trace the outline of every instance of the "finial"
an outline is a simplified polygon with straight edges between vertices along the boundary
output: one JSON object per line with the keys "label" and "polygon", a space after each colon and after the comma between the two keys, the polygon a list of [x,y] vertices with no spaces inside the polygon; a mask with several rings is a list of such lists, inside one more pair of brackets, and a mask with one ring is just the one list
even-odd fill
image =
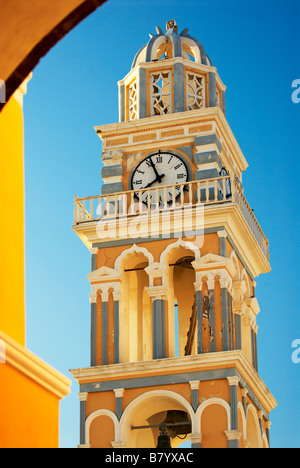
{"label": "finial", "polygon": [[173,20],[168,21],[166,25],[167,32],[170,29],[172,29],[177,32],[178,31],[178,27],[175,20],[171,19]]}
{"label": "finial", "polygon": [[185,37],[183,36],[188,36],[188,32],[189,30],[190,29],[186,28],[181,32],[180,36]]}

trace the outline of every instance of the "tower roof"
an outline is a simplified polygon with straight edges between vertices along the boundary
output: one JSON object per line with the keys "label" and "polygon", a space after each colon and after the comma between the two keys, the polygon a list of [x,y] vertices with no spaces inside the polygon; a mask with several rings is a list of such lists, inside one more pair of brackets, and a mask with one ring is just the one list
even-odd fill
{"label": "tower roof", "polygon": [[165,34],[160,27],[156,27],[157,34],[155,35],[150,34],[150,41],[140,49],[136,55],[133,62],[132,67],[133,68],[140,63],[149,62],[166,59],[181,57],[187,60],[204,65],[212,66],[212,64],[204,49],[203,45],[196,39],[188,34],[188,28],[185,28],[179,35],[178,31],[178,27],[175,20],[167,21]]}

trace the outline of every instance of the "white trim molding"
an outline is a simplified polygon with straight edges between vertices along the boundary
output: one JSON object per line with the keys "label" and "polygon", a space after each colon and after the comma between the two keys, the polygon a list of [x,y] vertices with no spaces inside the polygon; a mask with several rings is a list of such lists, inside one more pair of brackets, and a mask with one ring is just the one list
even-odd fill
{"label": "white trim molding", "polygon": [[5,364],[0,364],[1,365],[9,365],[19,372],[23,373],[28,378],[51,393],[57,398],[62,399],[67,396],[70,392],[71,381],[62,374],[36,356],[14,340],[12,338],[0,331],[0,340],[5,343]]}
{"label": "white trim molding", "polygon": [[149,263],[150,266],[154,263],[154,259],[153,256],[146,248],[140,247],[135,244],[130,248],[125,250],[124,250],[120,256],[116,259],[114,266],[115,270],[119,272],[119,274],[121,273],[120,268],[120,264],[123,259],[128,255],[134,253],[140,253],[144,254],[147,259],[148,257]]}
{"label": "white trim molding", "polygon": [[166,264],[166,257],[171,251],[172,250],[181,247],[185,248],[185,249],[193,251],[195,255],[195,260],[199,260],[201,255],[200,254],[200,249],[194,245],[194,243],[186,241],[183,241],[180,237],[176,242],[169,244],[165,250],[162,253],[160,257],[160,263],[162,264]]}

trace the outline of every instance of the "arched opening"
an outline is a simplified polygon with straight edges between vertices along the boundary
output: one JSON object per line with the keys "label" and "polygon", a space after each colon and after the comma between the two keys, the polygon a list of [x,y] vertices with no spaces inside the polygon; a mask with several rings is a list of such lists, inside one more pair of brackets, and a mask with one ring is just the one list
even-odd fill
{"label": "arched opening", "polygon": [[150,298],[145,288],[149,286],[149,277],[145,270],[149,264],[149,260],[144,253],[135,251],[127,254],[122,259],[119,266],[121,273],[121,291],[122,299],[120,313],[120,362],[131,362],[149,360],[153,359],[153,329],[151,303]]}
{"label": "arched opening", "polygon": [[175,357],[196,354],[196,302],[194,282],[195,282],[195,272],[192,263],[199,254],[194,246],[190,243],[186,243],[179,241],[168,247],[161,257],[161,262],[168,265],[167,276],[167,283],[169,286],[169,302],[168,306],[169,314],[168,318],[169,352],[169,357]]}
{"label": "arched opening", "polygon": [[[166,429],[170,438],[172,448],[176,448],[184,442],[188,441],[188,434],[194,430],[194,417],[192,408],[186,400],[178,394],[164,390],[156,390],[144,394],[139,397],[127,407],[122,417],[120,425],[120,439],[125,442],[126,448],[157,448],[160,431],[162,423],[166,422]],[[177,426],[172,426],[172,422],[181,421]],[[189,430],[189,433],[184,432]]]}
{"label": "arched opening", "polygon": [[196,354],[196,342],[195,338],[196,322],[196,304],[194,283],[195,281],[195,272],[191,264],[194,260],[194,256],[186,256],[180,256],[180,258],[169,267],[173,270],[174,311],[175,317],[175,334],[176,354],[180,356]]}

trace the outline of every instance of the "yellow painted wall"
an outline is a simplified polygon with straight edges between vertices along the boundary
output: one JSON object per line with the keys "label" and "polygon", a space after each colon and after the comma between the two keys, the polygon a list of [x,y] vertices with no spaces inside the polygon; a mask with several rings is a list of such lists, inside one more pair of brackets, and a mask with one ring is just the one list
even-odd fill
{"label": "yellow painted wall", "polygon": [[0,225],[0,262],[1,266],[0,273],[0,330],[15,339],[20,344],[25,345],[25,327],[24,264],[24,201],[23,156],[23,117],[22,108],[14,96],[0,114],[0,172],[1,176],[0,191],[1,208]]}
{"label": "yellow painted wall", "polygon": [[[69,393],[70,381],[25,349],[25,264],[24,219],[24,140],[22,103],[26,88],[26,81],[9,101],[0,114],[0,198],[2,206],[0,220],[0,342],[5,344],[5,362],[0,364],[0,448],[58,448],[59,439],[59,400]],[[51,381],[51,388],[46,387]],[[59,388],[58,394],[55,388]]]}

